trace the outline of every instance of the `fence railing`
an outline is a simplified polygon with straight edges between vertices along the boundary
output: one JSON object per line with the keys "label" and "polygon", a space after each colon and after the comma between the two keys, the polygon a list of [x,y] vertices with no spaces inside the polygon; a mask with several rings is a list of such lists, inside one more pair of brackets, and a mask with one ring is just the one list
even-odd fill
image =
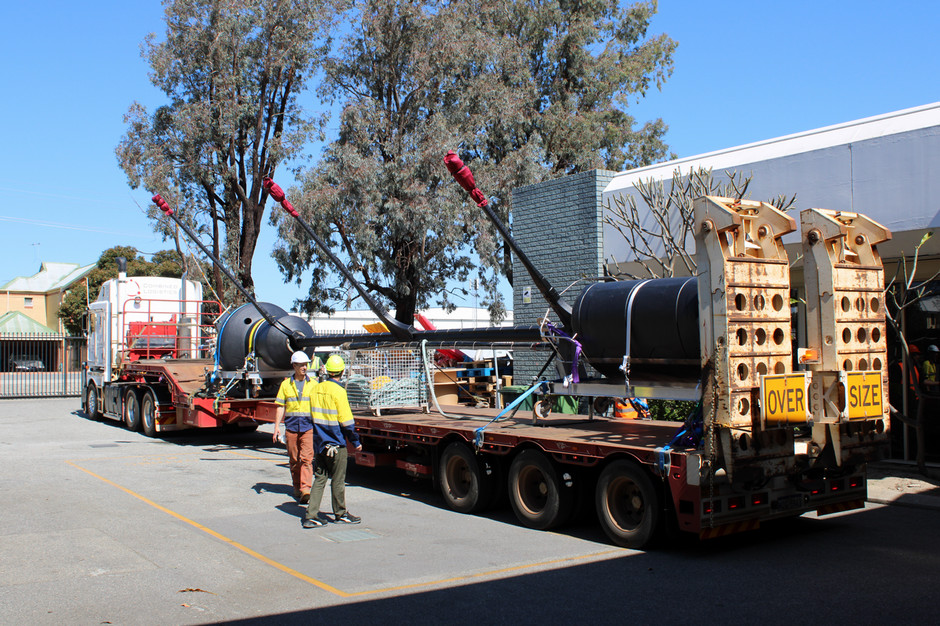
{"label": "fence railing", "polygon": [[85,338],[53,334],[0,333],[0,398],[54,397],[79,396],[82,391],[82,363],[85,359]]}

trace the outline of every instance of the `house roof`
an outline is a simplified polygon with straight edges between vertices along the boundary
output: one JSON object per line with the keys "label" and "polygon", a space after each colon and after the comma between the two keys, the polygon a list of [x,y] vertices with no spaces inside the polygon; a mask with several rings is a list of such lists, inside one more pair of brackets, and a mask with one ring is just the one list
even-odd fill
{"label": "house roof", "polygon": [[71,284],[80,279],[96,267],[95,263],[84,266],[71,263],[65,263],[43,262],[38,273],[32,276],[15,278],[0,287],[1,291],[10,291],[40,293],[47,293],[67,288]]}
{"label": "house roof", "polygon": [[12,311],[0,315],[0,334],[57,334],[55,330],[51,329],[46,326],[39,323],[18,311]]}

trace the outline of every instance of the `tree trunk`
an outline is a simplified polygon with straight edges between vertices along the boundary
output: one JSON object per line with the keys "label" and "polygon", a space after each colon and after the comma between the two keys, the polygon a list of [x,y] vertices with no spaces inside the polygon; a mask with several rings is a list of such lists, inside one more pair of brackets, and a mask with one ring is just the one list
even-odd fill
{"label": "tree trunk", "polygon": [[[213,246],[212,248],[213,254],[217,259],[221,259],[220,252],[220,244],[219,221],[218,215],[214,207],[211,208],[212,220],[212,227],[213,231],[212,240]],[[223,301],[224,287],[222,280],[222,273],[220,268],[217,264],[213,264],[213,281],[216,294],[220,301]]]}
{"label": "tree trunk", "polygon": [[238,262],[239,268],[239,278],[248,292],[254,294],[254,284],[251,272],[254,252],[256,248],[260,230],[263,207],[252,201],[243,203],[242,218],[242,224]]}
{"label": "tree trunk", "polygon": [[413,286],[408,294],[393,302],[396,306],[395,317],[396,320],[410,326],[414,324],[414,316],[416,311],[417,301],[417,293]]}

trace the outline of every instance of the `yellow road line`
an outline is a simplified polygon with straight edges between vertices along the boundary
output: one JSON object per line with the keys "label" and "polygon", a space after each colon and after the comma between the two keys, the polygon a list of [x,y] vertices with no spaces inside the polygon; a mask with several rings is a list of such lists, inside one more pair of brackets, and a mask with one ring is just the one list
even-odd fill
{"label": "yellow road line", "polygon": [[324,590],[342,597],[346,597],[350,595],[323,582],[315,579],[275,561],[199,523],[173,511],[127,488],[70,461],[65,461],[70,465],[132,496],[157,509],[218,539],[271,566],[299,579],[309,583]]}
{"label": "yellow road line", "polygon": [[621,553],[622,549],[613,549],[579,556],[563,558],[460,576],[420,583],[367,590],[356,592],[345,592],[319,580],[315,579],[265,556],[199,523],[169,509],[113,481],[87,469],[72,461],[66,460],[66,463],[128,494],[184,523],[188,524],[277,569],[298,579],[313,585],[323,590],[344,598],[354,597],[429,587],[440,585],[549,566],[562,563],[581,561]]}

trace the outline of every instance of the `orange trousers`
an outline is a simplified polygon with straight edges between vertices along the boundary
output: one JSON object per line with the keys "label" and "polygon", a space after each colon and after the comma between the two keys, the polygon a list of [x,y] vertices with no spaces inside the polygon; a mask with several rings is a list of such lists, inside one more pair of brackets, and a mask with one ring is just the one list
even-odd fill
{"label": "orange trousers", "polygon": [[291,477],[295,494],[310,493],[312,485],[314,452],[313,443],[313,429],[302,433],[286,430],[286,447],[288,452]]}

